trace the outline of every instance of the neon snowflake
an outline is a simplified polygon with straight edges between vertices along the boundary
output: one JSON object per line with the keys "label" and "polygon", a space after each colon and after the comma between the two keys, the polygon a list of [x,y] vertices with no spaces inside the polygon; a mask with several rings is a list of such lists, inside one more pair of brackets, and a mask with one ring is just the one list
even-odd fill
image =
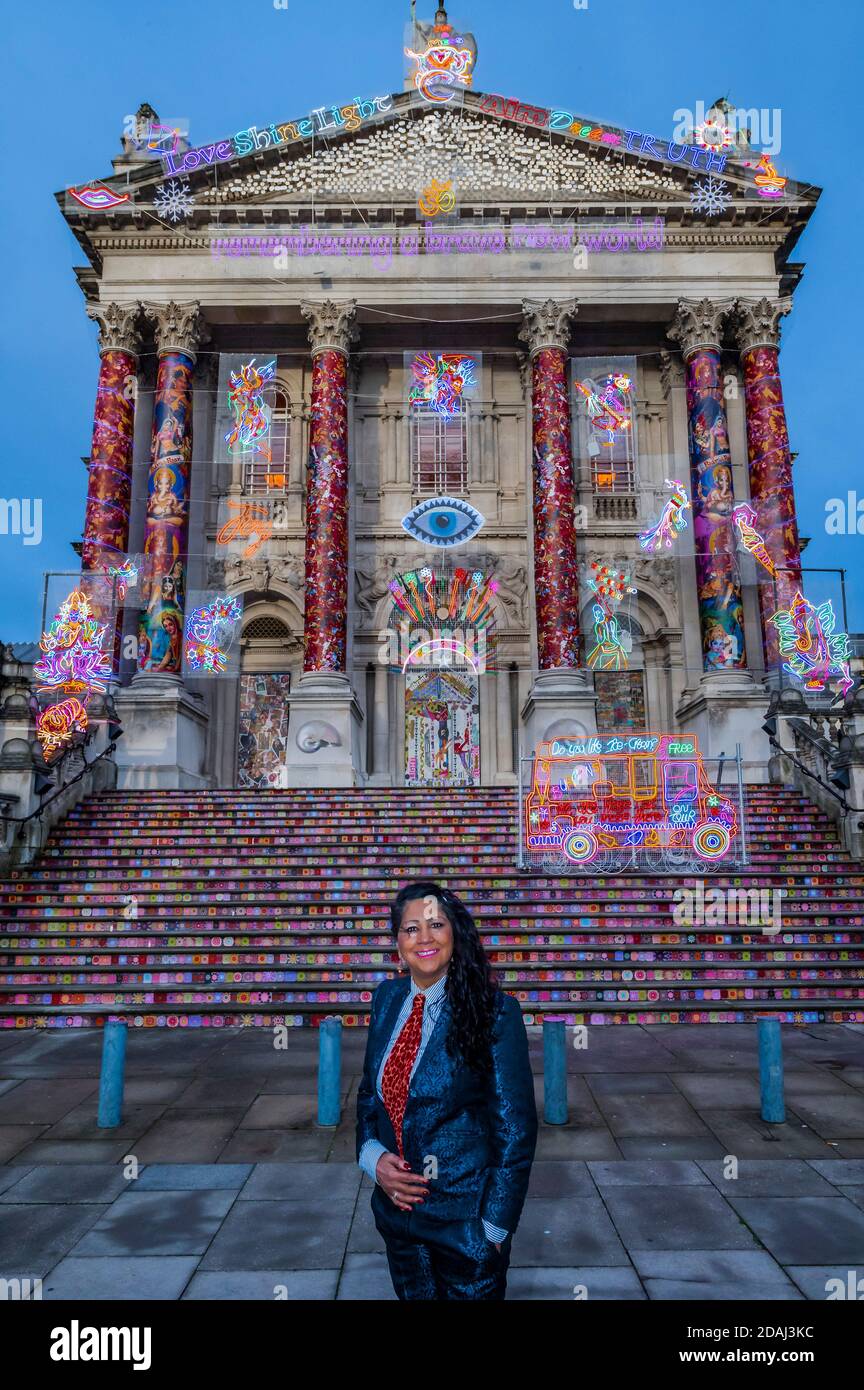
{"label": "neon snowflake", "polygon": [[179,180],[171,180],[157,189],[154,199],[154,206],[159,214],[175,223],[188,217],[193,209],[195,200],[191,192],[188,180],[184,183]]}
{"label": "neon snowflake", "polygon": [[694,211],[699,212],[704,212],[706,216],[715,216],[727,210],[732,200],[727,186],[724,182],[709,175],[708,179],[696,181],[694,188],[689,195]]}

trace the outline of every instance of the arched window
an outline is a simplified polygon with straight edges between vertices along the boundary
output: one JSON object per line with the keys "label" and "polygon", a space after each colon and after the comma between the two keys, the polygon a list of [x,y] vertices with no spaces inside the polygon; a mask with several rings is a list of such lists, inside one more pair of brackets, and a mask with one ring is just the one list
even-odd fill
{"label": "arched window", "polygon": [[270,412],[269,448],[271,457],[269,461],[257,450],[246,460],[243,484],[245,493],[249,495],[284,493],[287,487],[290,458],[290,401],[284,389],[277,385],[267,386],[263,394],[264,401]]}
{"label": "arched window", "polygon": [[468,489],[468,418],[466,401],[460,400],[455,415],[445,416],[423,404],[413,405],[411,412],[411,449],[412,483],[414,493],[429,496],[453,495],[460,496]]}

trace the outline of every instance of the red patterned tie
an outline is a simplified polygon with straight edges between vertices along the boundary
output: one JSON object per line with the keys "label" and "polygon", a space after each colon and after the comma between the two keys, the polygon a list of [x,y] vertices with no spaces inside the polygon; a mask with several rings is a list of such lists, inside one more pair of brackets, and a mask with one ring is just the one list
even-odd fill
{"label": "red patterned tie", "polygon": [[401,1031],[387,1059],[382,1078],[382,1095],[397,1141],[399,1156],[403,1157],[402,1127],[411,1073],[421,1040],[423,1009],[425,997],[421,991],[415,995],[412,1010]]}

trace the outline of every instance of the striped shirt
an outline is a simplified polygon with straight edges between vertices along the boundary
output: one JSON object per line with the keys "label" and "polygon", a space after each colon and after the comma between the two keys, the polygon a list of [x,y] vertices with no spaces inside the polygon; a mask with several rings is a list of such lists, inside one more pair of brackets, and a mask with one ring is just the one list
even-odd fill
{"label": "striped shirt", "polygon": [[[441,979],[423,991],[411,980],[410,989],[400,1011],[381,1061],[376,1082],[378,1096],[383,1100],[382,1079],[387,1060],[412,1010],[416,994],[423,992],[425,997],[422,1019],[421,1039],[411,1073],[412,1078],[438,1021],[445,999],[446,973]],[[389,1151],[378,1140],[368,1139],[361,1149],[358,1162],[362,1170],[375,1182],[377,1166],[381,1155]],[[508,1232],[483,1219],[486,1236],[492,1243],[505,1240]]]}

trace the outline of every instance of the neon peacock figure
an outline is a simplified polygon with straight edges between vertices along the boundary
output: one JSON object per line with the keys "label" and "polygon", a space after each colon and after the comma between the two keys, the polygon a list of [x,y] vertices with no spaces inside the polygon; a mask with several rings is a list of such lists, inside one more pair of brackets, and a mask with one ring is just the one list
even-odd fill
{"label": "neon peacock figure", "polygon": [[771,619],[778,631],[778,645],[781,653],[790,655],[790,660],[784,664],[784,669],[804,682],[805,689],[822,692],[829,680],[839,678],[839,691],[844,696],[854,683],[848,664],[850,655],[848,635],[844,632],[835,632],[836,620],[831,600],[815,607],[798,591],[788,609],[778,611]]}
{"label": "neon peacock figure", "polygon": [[664,545],[668,548],[672,547],[674,539],[686,528],[687,520],[684,513],[691,505],[684,484],[679,481],[666,479],[665,486],[673,490],[670,498],[666,500],[659,520],[639,534],[640,547],[644,550],[654,552]]}
{"label": "neon peacock figure", "polygon": [[258,369],[253,358],[248,364],[242,365],[239,372],[231,372],[229,376],[229,403],[235,418],[235,426],[224,436],[230,453],[241,453],[255,449],[269,462],[272,456],[266,437],[270,428],[270,411],[263,399],[263,389],[272,380],[276,367],[275,358]]}

